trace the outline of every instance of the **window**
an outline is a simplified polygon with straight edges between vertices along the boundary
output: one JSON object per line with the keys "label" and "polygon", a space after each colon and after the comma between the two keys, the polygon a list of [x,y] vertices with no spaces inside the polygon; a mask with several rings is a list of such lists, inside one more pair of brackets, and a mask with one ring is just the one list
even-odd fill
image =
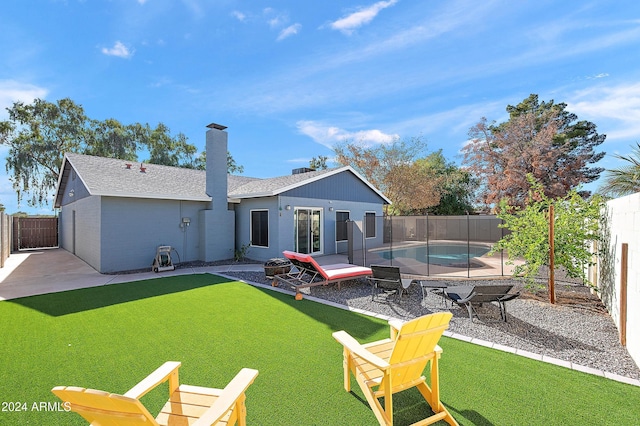
{"label": "window", "polygon": [[347,222],[349,219],[349,212],[345,211],[336,211],[336,241],[345,241],[348,239],[347,226]]}
{"label": "window", "polygon": [[369,212],[365,213],[365,237],[368,238],[375,238],[376,236],[376,217],[374,212]]}
{"label": "window", "polygon": [[268,247],[268,239],[269,235],[268,228],[268,224],[269,220],[268,215],[268,210],[251,210],[251,228],[250,232],[251,236],[251,245],[253,246]]}

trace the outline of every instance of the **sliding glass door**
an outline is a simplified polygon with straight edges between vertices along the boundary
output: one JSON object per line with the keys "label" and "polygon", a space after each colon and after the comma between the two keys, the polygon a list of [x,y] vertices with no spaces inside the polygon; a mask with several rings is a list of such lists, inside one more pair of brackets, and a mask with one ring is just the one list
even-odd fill
{"label": "sliding glass door", "polygon": [[322,210],[310,208],[296,208],[294,214],[295,238],[295,251],[306,254],[322,253]]}

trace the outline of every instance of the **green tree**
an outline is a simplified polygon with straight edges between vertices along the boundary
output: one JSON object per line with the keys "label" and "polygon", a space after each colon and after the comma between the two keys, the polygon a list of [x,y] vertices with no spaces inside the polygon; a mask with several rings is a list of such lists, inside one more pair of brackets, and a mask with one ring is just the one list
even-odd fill
{"label": "green tree", "polygon": [[59,171],[65,152],[81,152],[85,146],[86,126],[88,120],[82,108],[69,99],[63,99],[54,104],[37,98],[32,105],[27,105],[21,102],[15,102],[12,108],[7,108],[9,119],[0,126],[3,132],[2,143],[10,148],[5,162],[7,171],[11,174],[10,179],[20,202],[24,193],[30,193],[29,205],[33,206],[46,204],[48,195],[56,185]]}
{"label": "green tree", "polygon": [[326,156],[320,155],[312,158],[309,163],[309,167],[312,169],[317,170],[324,170],[328,168],[327,163],[328,157]]}
{"label": "green tree", "polygon": [[619,168],[606,170],[603,184],[599,191],[604,194],[615,197],[619,197],[635,193],[640,191],[640,143],[636,143],[636,146],[628,156],[614,154],[614,157],[627,163]]}
{"label": "green tree", "polygon": [[[244,172],[244,168],[242,165],[238,165],[232,155],[227,150],[227,174],[241,174]],[[202,151],[195,161],[192,168],[200,170],[206,170],[206,151]]]}
{"label": "green tree", "polygon": [[510,119],[502,124],[490,123],[484,118],[469,131],[470,141],[463,149],[464,156],[463,165],[484,184],[480,191],[480,200],[488,206],[494,205],[506,197],[510,204],[523,206],[530,187],[526,176],[531,173],[542,185],[546,195],[552,198],[563,197],[572,189],[596,180],[604,169],[591,166],[604,156],[604,152],[595,152],[596,148],[605,141],[606,136],[597,133],[595,124],[584,120],[579,121],[576,115],[567,111],[565,103],[539,102],[537,95],[533,94],[516,106],[506,106]]}
{"label": "green tree", "polygon": [[426,172],[427,175],[434,176],[437,180],[437,190],[439,193],[439,203],[420,212],[420,214],[428,213],[439,215],[459,215],[474,211],[473,199],[479,182],[468,172],[460,168],[453,162],[446,159],[443,154],[441,149],[430,154],[426,157],[416,161]]}
{"label": "green tree", "polygon": [[514,276],[521,275],[532,285],[542,266],[550,266],[549,221],[549,206],[553,203],[555,212],[554,219],[554,263],[556,267],[563,267],[570,277],[582,279],[587,284],[584,266],[592,263],[593,254],[589,249],[589,242],[600,240],[599,228],[604,200],[597,194],[588,199],[583,198],[575,188],[563,197],[551,200],[545,193],[544,187],[529,174],[528,178],[531,186],[525,207],[510,205],[506,199],[502,199],[498,216],[505,222],[501,226],[512,231],[493,246],[492,253],[503,249],[507,251],[510,263],[521,257],[526,262],[514,268]]}
{"label": "green tree", "polygon": [[[149,158],[143,161],[156,164],[184,167],[195,167],[199,160],[193,158],[196,152],[196,146],[188,143],[186,136],[181,133],[175,136],[171,135],[169,128],[160,122],[154,129],[147,124],[138,123],[125,125],[114,119],[101,121],[88,118],[81,106],[66,97],[54,103],[39,99],[30,104],[17,102],[7,109],[9,116],[8,120],[0,122],[0,144],[10,147],[6,160],[6,168],[19,202],[28,194],[27,205],[38,206],[46,205],[49,194],[54,190],[57,183],[58,175],[65,153],[76,153],[138,161],[138,153],[149,152]],[[242,169],[233,162],[235,170]]]}

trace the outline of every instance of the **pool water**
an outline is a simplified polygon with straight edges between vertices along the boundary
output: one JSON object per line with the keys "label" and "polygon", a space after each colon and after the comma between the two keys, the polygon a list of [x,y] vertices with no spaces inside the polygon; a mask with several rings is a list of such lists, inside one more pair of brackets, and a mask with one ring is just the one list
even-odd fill
{"label": "pool water", "polygon": [[391,260],[395,258],[406,258],[415,259],[423,263],[427,263],[437,265],[450,265],[454,264],[467,263],[469,259],[482,256],[490,251],[491,247],[483,245],[449,244],[433,244],[426,246],[427,245],[393,249],[377,252],[381,257],[387,260]]}

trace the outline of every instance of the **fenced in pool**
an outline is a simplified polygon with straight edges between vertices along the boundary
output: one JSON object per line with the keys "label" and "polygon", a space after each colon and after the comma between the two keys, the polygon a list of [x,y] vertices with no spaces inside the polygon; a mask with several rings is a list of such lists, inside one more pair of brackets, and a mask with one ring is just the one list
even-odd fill
{"label": "fenced in pool", "polygon": [[513,266],[507,264],[507,254],[500,251],[491,253],[494,244],[506,235],[508,231],[500,226],[502,221],[494,215],[436,216],[402,216],[376,217],[374,222],[370,217],[353,223],[353,234],[348,255],[353,263],[369,266],[373,264],[399,266],[404,274],[423,276],[445,275],[455,277],[483,277],[511,275]]}

